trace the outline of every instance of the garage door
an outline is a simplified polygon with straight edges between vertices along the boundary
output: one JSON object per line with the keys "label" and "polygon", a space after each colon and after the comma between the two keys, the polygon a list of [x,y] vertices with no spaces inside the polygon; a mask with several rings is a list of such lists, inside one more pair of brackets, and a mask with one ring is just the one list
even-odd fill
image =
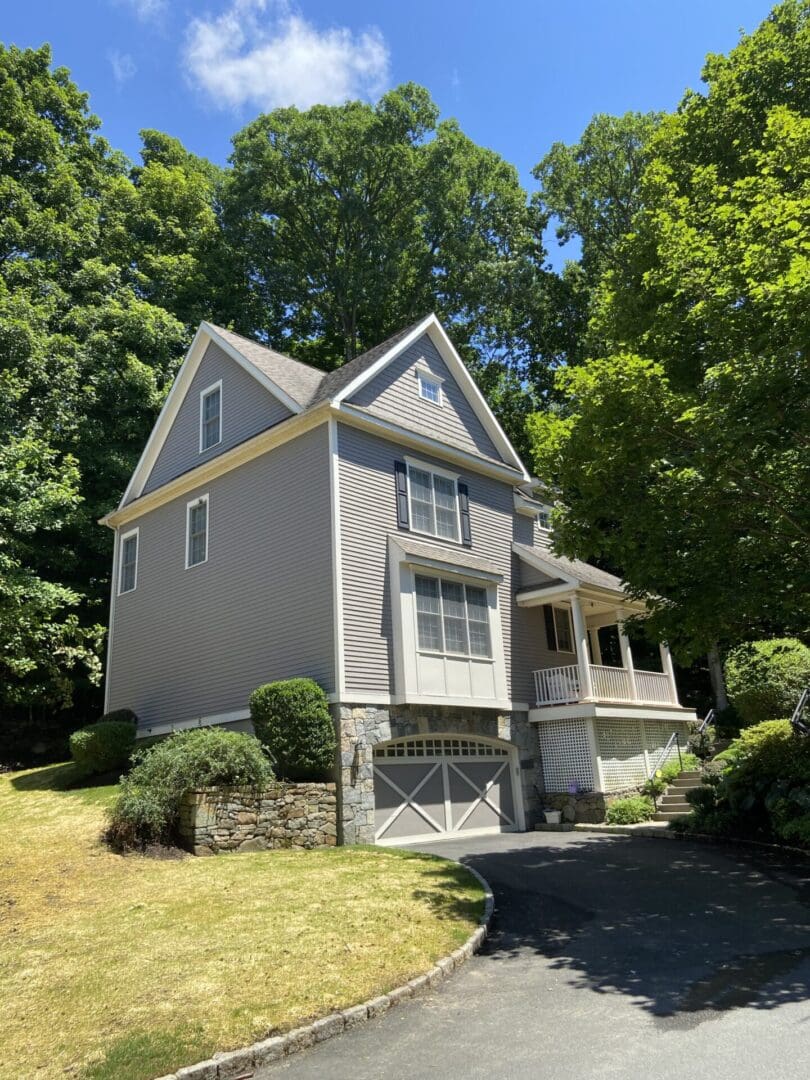
{"label": "garage door", "polygon": [[493,742],[449,736],[435,736],[402,739],[381,745],[374,750],[375,838],[378,843],[395,843],[476,833],[511,831],[519,828],[519,809],[515,804],[513,781],[513,751],[509,747]]}

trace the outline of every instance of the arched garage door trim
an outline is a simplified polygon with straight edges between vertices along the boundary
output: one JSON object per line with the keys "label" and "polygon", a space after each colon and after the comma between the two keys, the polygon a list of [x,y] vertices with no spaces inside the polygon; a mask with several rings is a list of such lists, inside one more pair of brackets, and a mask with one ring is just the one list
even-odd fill
{"label": "arched garage door trim", "polygon": [[525,828],[517,751],[509,742],[478,736],[438,733],[398,738],[374,747],[375,839],[378,844],[393,844],[519,830]]}

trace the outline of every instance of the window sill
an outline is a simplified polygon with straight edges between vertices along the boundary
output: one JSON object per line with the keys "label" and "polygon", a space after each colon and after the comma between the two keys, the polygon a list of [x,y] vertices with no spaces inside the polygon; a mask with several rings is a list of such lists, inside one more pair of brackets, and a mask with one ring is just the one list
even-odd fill
{"label": "window sill", "polygon": [[491,656],[478,656],[466,654],[435,651],[426,649],[417,649],[417,655],[441,659],[455,660],[459,661],[490,664],[495,664],[495,658]]}

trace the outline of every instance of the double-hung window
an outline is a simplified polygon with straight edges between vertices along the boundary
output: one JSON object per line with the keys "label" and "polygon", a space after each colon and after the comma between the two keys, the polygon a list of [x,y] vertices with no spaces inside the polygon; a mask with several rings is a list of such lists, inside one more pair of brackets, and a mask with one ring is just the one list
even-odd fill
{"label": "double-hung window", "polygon": [[200,399],[200,453],[218,444],[221,440],[222,435],[221,422],[221,408],[222,386],[221,381],[201,392]]}
{"label": "double-hung window", "polygon": [[409,465],[408,470],[411,527],[416,531],[443,538],[458,541],[459,537],[458,491],[456,480],[446,475],[413,465]]}
{"label": "double-hung window", "polygon": [[208,561],[208,494],[188,503],[187,510],[186,569]]}
{"label": "double-hung window", "polygon": [[139,531],[137,528],[127,533],[122,535],[120,543],[118,593],[121,594],[133,591],[136,587],[137,581],[137,568]]}
{"label": "double-hung window", "polygon": [[564,652],[574,652],[570,613],[568,609],[547,604],[544,609],[548,642],[549,648],[555,651]]}
{"label": "double-hung window", "polygon": [[417,375],[419,395],[422,399],[438,406],[442,406],[442,386],[440,380],[418,369]]}
{"label": "double-hung window", "polygon": [[431,576],[416,575],[415,582],[418,646],[420,650],[465,656],[491,658],[491,645],[487,592],[483,587]]}

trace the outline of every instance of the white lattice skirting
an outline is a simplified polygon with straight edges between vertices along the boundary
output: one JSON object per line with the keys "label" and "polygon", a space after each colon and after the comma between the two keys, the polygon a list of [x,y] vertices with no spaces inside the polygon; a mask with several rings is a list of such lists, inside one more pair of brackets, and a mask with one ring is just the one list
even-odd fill
{"label": "white lattice skirting", "polygon": [[674,730],[678,732],[682,750],[685,749],[690,727],[687,721],[666,721],[632,718],[577,718],[542,722],[538,725],[545,790],[551,793],[567,792],[575,785],[579,791],[601,791],[607,793],[624,790],[642,785],[654,769],[677,757],[677,749],[674,744],[665,756],[664,749]]}

